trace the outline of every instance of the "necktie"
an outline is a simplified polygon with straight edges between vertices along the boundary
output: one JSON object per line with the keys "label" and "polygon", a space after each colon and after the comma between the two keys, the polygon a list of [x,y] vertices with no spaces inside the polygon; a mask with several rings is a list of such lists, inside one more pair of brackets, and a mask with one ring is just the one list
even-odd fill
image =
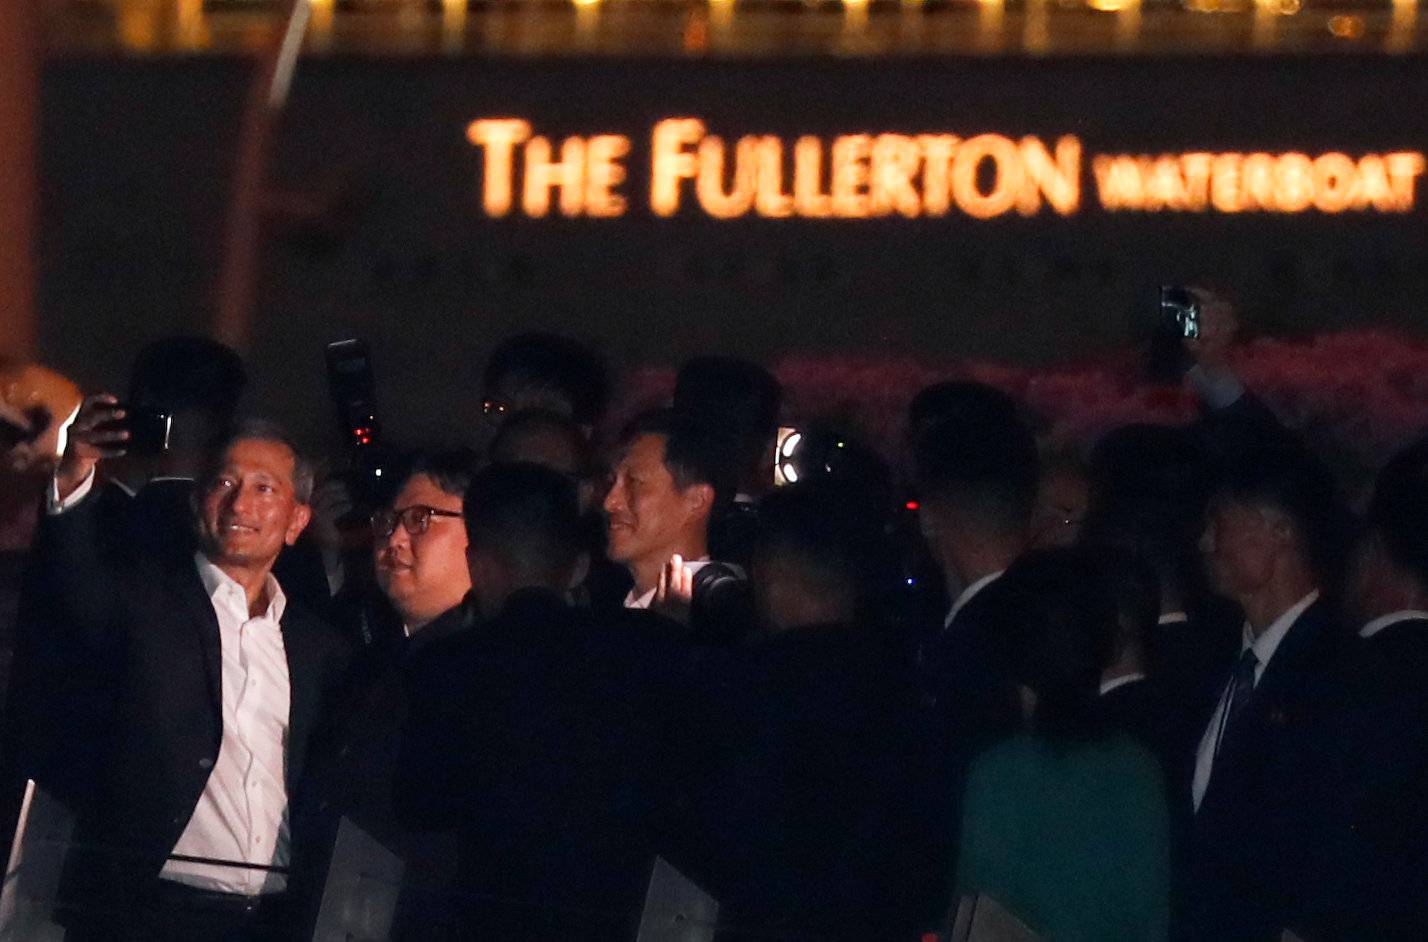
{"label": "necktie", "polygon": [[1232,680],[1229,699],[1225,711],[1215,752],[1217,756],[1232,728],[1251,698],[1255,685],[1258,660],[1252,648],[1245,650],[1236,666]]}

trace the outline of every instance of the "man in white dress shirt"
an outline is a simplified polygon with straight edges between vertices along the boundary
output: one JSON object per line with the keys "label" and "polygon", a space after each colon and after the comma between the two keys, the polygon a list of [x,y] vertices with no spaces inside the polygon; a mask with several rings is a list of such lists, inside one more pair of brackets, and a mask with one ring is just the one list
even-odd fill
{"label": "man in white dress shirt", "polygon": [[73,938],[279,938],[292,931],[295,917],[283,901],[293,843],[288,814],[312,737],[346,663],[342,641],[330,627],[293,607],[270,570],[281,548],[294,542],[308,521],[312,474],[280,430],[263,422],[246,425],[223,447],[195,492],[192,554],[111,559],[96,536],[94,488],[99,461],[123,450],[126,433],[111,424],[123,414],[111,396],[88,398],[71,431],[36,549],[40,578],[61,603],[49,637],[53,657],[101,665],[87,714],[100,720],[95,756],[74,756],[93,775],[81,800],[62,896]]}

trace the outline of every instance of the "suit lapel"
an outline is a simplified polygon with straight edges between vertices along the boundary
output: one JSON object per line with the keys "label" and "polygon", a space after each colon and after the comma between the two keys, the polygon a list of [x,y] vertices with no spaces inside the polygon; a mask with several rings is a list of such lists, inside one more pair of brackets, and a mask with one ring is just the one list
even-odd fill
{"label": "suit lapel", "polygon": [[174,582],[189,614],[200,645],[205,675],[214,710],[221,718],[222,702],[221,677],[222,673],[220,629],[215,611],[196,568],[191,559],[174,566],[173,572]]}
{"label": "suit lapel", "polygon": [[300,776],[312,723],[318,713],[322,691],[322,654],[315,645],[316,633],[304,630],[303,619],[290,604],[282,615],[281,626],[285,655],[288,667],[290,690],[290,703],[286,776],[289,793]]}

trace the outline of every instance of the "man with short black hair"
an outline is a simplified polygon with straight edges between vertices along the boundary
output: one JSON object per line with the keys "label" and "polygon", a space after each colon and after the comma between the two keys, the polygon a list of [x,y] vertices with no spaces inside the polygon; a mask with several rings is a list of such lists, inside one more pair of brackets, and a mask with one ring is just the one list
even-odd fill
{"label": "man with short black hair", "polygon": [[732,495],[730,468],[723,454],[724,441],[702,418],[672,410],[662,410],[644,415],[631,425],[615,466],[613,484],[603,504],[608,523],[608,550],[610,559],[625,566],[634,582],[624,602],[626,608],[675,607],[690,604],[695,573],[709,561],[709,521],[716,507]]}
{"label": "man with short black hair", "polygon": [[464,504],[473,588],[480,616],[472,630],[452,638],[438,657],[426,661],[412,684],[412,713],[405,742],[398,795],[399,809],[415,826],[458,829],[460,849],[456,895],[462,905],[461,938],[519,939],[626,939],[653,857],[646,832],[649,793],[646,778],[664,768],[651,752],[661,738],[654,730],[670,711],[647,700],[652,678],[669,673],[675,661],[649,624],[647,612],[619,613],[627,629],[618,631],[569,605],[566,596],[584,568],[583,534],[572,483],[561,474],[533,464],[497,464],[475,475]]}
{"label": "man with short black hair", "polygon": [[915,456],[922,532],[951,592],[957,592],[938,635],[923,648],[924,687],[967,755],[1017,727],[1019,714],[1014,687],[999,669],[978,611],[977,599],[1028,547],[1039,478],[1039,460],[1032,432],[1018,417],[1009,397],[987,387],[974,398],[979,404],[927,428],[918,441]]}
{"label": "man with short black hair", "polygon": [[871,514],[847,513],[861,498],[840,482],[815,477],[768,494],[751,574],[765,627],[761,637],[732,651],[719,670],[695,687],[710,718],[699,730],[700,757],[707,766],[694,776],[689,810],[675,838],[681,866],[721,902],[721,921],[759,927],[771,935],[805,938],[882,939],[912,937],[932,887],[943,875],[934,846],[942,837],[923,804],[926,743],[919,736],[917,691],[904,682],[912,668],[897,638],[870,625],[867,608],[891,557],[883,525]]}
{"label": "man with short black hair", "polygon": [[1428,809],[1422,799],[1428,788],[1428,558],[1428,438],[1400,452],[1379,474],[1354,559],[1351,600],[1360,629],[1346,666],[1348,704],[1335,726],[1338,762],[1324,783],[1321,820],[1326,826],[1317,833],[1316,882],[1306,894],[1316,906],[1318,938],[1404,940],[1428,938]]}

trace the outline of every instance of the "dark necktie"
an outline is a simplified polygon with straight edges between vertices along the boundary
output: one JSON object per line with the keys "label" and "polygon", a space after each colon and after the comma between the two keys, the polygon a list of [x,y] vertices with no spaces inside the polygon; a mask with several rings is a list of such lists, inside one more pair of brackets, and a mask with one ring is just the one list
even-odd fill
{"label": "dark necktie", "polygon": [[1229,698],[1221,725],[1220,733],[1215,752],[1216,757],[1249,701],[1254,690],[1258,660],[1252,648],[1245,650],[1236,666],[1232,680]]}

